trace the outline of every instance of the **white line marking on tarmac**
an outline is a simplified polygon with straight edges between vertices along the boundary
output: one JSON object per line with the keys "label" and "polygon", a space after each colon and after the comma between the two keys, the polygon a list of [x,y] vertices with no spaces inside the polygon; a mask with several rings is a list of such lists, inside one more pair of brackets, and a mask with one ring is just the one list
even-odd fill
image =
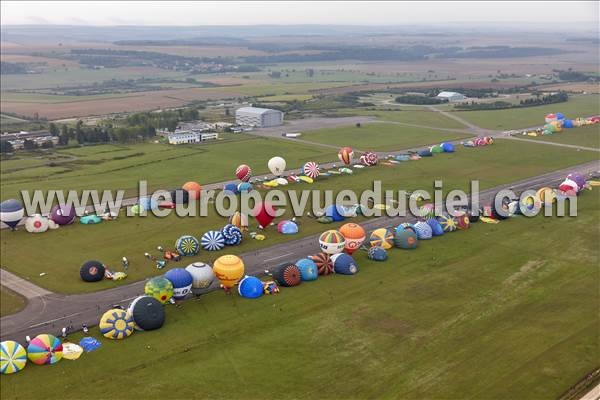
{"label": "white line marking on tarmac", "polygon": [[289,255],[293,255],[293,253],[288,253],[275,257],[268,259],[263,260],[265,261],[265,262],[274,260],[289,256]]}
{"label": "white line marking on tarmac", "polygon": [[77,313],[76,313],[61,317],[46,321],[36,324],[29,326],[29,328],[33,328],[57,321],[75,316],[79,315],[84,313],[86,311],[82,311]]}

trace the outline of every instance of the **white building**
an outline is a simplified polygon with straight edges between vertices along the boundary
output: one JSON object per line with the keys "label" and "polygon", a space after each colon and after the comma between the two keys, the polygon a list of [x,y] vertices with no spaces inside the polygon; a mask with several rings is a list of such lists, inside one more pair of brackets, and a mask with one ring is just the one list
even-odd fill
{"label": "white building", "polygon": [[213,132],[201,132],[183,131],[179,131],[168,135],[169,144],[177,145],[180,144],[187,144],[200,143],[209,140],[217,140],[220,134]]}
{"label": "white building", "polygon": [[441,91],[436,97],[439,99],[450,101],[450,102],[455,101],[459,101],[467,99],[467,97],[460,93],[454,92]]}
{"label": "white building", "polygon": [[239,125],[243,125],[261,127],[268,127],[282,125],[283,121],[284,113],[278,110],[261,108],[251,107],[243,107],[236,110],[236,123]]}

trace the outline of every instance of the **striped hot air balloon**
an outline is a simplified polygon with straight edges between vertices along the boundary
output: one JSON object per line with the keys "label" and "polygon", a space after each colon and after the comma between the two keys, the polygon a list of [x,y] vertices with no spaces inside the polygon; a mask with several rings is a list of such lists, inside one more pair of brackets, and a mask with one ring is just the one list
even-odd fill
{"label": "striped hot air balloon", "polygon": [[371,247],[378,246],[376,247],[381,247],[386,250],[391,248],[393,246],[394,234],[388,229],[384,228],[380,228],[373,231],[370,235],[369,242]]}
{"label": "striped hot air balloon", "polygon": [[354,154],[352,148],[348,147],[342,147],[339,152],[338,155],[340,161],[347,165],[350,165],[352,161]]}
{"label": "striped hot air balloon", "polygon": [[24,347],[17,342],[9,340],[0,343],[0,374],[12,374],[20,371],[26,366],[27,360],[27,353]]}
{"label": "striped hot air balloon", "polygon": [[314,262],[317,267],[318,275],[328,275],[334,273],[334,268],[329,254],[323,253],[318,253],[307,257]]}
{"label": "striped hot air balloon", "polygon": [[305,176],[307,176],[311,178],[312,179],[316,179],[320,174],[320,169],[318,164],[312,161],[308,161],[310,162],[305,163],[302,169]]}
{"label": "striped hot air balloon", "polygon": [[329,230],[324,232],[320,235],[319,240],[320,247],[322,251],[328,254],[334,254],[339,253],[343,251],[345,246],[345,239],[343,235],[339,231],[335,230]]}
{"label": "striped hot air balloon", "polygon": [[62,343],[58,338],[50,334],[41,334],[32,339],[27,346],[28,359],[36,364],[41,365],[55,364],[62,359]]}
{"label": "striped hot air balloon", "polygon": [[200,245],[198,240],[196,237],[189,235],[184,235],[179,238],[176,242],[175,246],[177,250],[181,255],[186,256],[193,256],[197,254],[200,249]]}
{"label": "striped hot air balloon", "polygon": [[202,248],[209,251],[217,251],[223,249],[225,245],[225,239],[223,235],[220,231],[208,231],[203,235],[201,240]]}

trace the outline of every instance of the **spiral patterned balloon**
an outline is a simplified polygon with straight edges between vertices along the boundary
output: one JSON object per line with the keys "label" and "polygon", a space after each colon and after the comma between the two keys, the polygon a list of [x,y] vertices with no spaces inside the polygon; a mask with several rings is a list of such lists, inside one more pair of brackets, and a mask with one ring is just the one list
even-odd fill
{"label": "spiral patterned balloon", "polygon": [[226,245],[237,245],[241,243],[242,239],[242,233],[239,228],[232,224],[228,224],[223,228],[221,232],[223,236]]}
{"label": "spiral patterned balloon", "polygon": [[366,166],[373,166],[377,164],[378,162],[378,156],[375,152],[368,151],[361,155],[360,160],[361,164],[365,165]]}

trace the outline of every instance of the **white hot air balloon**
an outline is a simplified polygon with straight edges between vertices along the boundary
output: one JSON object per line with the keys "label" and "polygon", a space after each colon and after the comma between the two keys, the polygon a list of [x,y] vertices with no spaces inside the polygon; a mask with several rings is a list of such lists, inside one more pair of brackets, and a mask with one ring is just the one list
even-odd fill
{"label": "white hot air balloon", "polygon": [[283,175],[281,174],[285,171],[286,165],[286,161],[281,157],[277,156],[272,158],[268,161],[268,167],[272,174],[278,176]]}

